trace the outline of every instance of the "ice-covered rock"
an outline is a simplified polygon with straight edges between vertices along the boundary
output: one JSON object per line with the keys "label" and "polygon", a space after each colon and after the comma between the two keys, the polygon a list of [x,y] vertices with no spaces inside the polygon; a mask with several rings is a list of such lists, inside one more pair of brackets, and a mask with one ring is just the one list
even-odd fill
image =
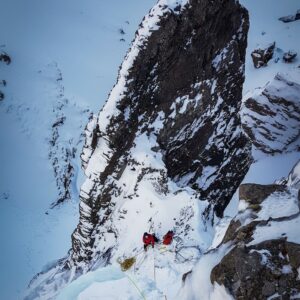
{"label": "ice-covered rock", "polygon": [[263,88],[259,89],[250,97],[245,100],[241,111],[243,128],[256,148],[266,153],[280,153],[299,149],[300,145],[300,85],[287,79],[282,74],[277,74],[274,79]]}

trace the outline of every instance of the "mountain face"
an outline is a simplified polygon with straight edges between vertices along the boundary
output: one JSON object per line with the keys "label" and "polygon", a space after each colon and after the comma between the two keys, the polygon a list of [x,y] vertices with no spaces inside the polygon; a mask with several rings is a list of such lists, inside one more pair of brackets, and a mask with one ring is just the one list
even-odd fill
{"label": "mountain face", "polygon": [[[250,143],[242,131],[239,113],[241,104],[245,54],[249,22],[247,11],[234,0],[213,2],[209,0],[173,1],[160,0],[143,20],[120,69],[117,83],[112,90],[106,103],[97,117],[93,116],[86,128],[86,142],[81,156],[83,169],[87,178],[80,191],[80,221],[72,237],[72,248],[67,257],[36,277],[31,284],[32,291],[28,300],[43,296],[50,298],[63,286],[83,273],[112,262],[125,252],[136,253],[140,250],[142,233],[153,230],[160,235],[173,228],[180,239],[186,241],[200,253],[208,246],[207,233],[214,214],[219,218],[248,170],[251,160]],[[193,229],[203,227],[203,233]]]}
{"label": "mountain face", "polygon": [[[81,261],[89,261],[93,255],[97,233],[113,222],[113,214],[118,204],[124,201],[143,196],[143,192],[139,190],[142,181],[147,181],[151,177],[157,189],[157,193],[166,195],[171,193],[167,183],[171,181],[181,188],[190,187],[200,199],[207,200],[219,217],[223,211],[248,169],[250,158],[248,141],[241,131],[238,113],[240,106],[248,20],[246,11],[232,0],[227,3],[217,2],[212,6],[209,1],[190,1],[188,5],[170,7],[159,1],[144,20],[121,68],[118,80],[99,116],[88,125],[87,140],[82,157],[87,179],[81,190],[80,222],[73,236],[72,259],[75,264]],[[131,176],[132,189],[122,182],[124,176]],[[117,232],[109,225],[106,230],[117,237]],[[107,248],[104,253],[108,259],[112,249]],[[141,149],[146,153],[146,157],[141,157]]]}

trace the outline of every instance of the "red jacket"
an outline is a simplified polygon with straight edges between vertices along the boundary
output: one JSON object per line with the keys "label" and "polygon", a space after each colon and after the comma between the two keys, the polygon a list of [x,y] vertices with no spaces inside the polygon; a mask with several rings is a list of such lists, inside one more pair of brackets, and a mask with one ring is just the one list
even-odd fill
{"label": "red jacket", "polygon": [[145,233],[143,236],[143,240],[144,244],[148,246],[149,245],[150,245],[151,243],[152,247],[154,247],[155,241],[155,237],[153,235]]}
{"label": "red jacket", "polygon": [[168,231],[168,232],[163,238],[163,244],[166,245],[170,245],[172,242],[174,234],[173,231]]}

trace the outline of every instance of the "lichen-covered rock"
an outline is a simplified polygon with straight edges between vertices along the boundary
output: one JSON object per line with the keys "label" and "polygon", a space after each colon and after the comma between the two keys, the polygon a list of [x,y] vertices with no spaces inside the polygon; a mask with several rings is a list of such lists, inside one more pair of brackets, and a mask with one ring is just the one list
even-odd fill
{"label": "lichen-covered rock", "polygon": [[285,53],[284,53],[283,57],[283,61],[287,63],[290,63],[294,61],[297,55],[298,54],[294,51],[291,50],[289,51]]}
{"label": "lichen-covered rock", "polygon": [[268,62],[272,59],[274,52],[275,46],[275,42],[271,44],[264,48],[259,48],[254,50],[251,54],[251,55],[254,65],[255,68],[259,68],[265,66],[267,66]]}
{"label": "lichen-covered rock", "polygon": [[266,153],[281,153],[300,149],[300,85],[287,79],[280,74],[277,74],[274,79],[263,88],[258,90],[244,102],[241,113],[242,117],[242,126],[254,145],[260,150]]}

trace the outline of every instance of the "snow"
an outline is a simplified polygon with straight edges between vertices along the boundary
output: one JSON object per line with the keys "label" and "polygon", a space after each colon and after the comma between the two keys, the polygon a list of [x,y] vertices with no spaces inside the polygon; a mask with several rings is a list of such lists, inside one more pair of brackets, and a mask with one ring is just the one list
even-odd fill
{"label": "snow", "polygon": [[91,299],[116,300],[131,299],[129,300],[139,299],[147,297],[147,299],[159,299],[160,293],[155,288],[155,282],[142,281],[140,286],[137,285],[136,280],[133,276],[122,272],[117,266],[109,266],[109,267],[98,269],[97,271],[89,272],[73,282],[61,292],[56,299],[59,300],[84,300]]}
{"label": "snow", "polygon": [[251,253],[255,252],[260,254],[261,256],[261,264],[266,265],[268,264],[269,259],[272,255],[270,252],[270,251],[264,249],[260,250],[253,249],[248,253],[252,254]]}
{"label": "snow", "polygon": [[[288,176],[291,170],[299,158],[299,153],[297,152],[286,153],[273,155],[265,155],[259,152],[254,151],[253,154],[255,160],[252,164],[242,183],[247,183],[268,184],[275,183],[277,180]],[[238,212],[239,199],[238,196],[238,190],[234,195],[231,201],[225,210],[224,215],[234,217]]]}
{"label": "snow", "polygon": [[[299,21],[286,24],[277,19],[281,17],[297,11],[299,8],[299,1],[295,0],[283,1],[284,0],[277,1],[275,6],[273,0],[255,1],[245,0],[238,1],[248,9],[250,18],[250,27],[248,37],[248,44],[246,58],[245,81],[243,91],[244,96],[249,92],[252,93],[256,88],[264,86],[269,80],[270,82],[278,72],[285,74],[294,74],[296,71],[296,76],[299,80],[299,73],[297,70],[299,60],[297,60],[293,63],[289,64],[285,63],[281,60],[276,63],[275,60],[276,57],[282,58],[284,52],[293,49],[300,55],[300,45],[298,37],[299,33]],[[260,46],[273,41],[276,41],[275,56],[269,63],[267,67],[256,69],[254,68],[251,56],[251,52]]]}
{"label": "snow", "polygon": [[[7,80],[7,87],[1,87],[6,97],[0,104],[0,138],[1,142],[0,157],[0,232],[2,239],[0,254],[1,273],[0,278],[1,298],[8,300],[20,299],[23,291],[33,276],[40,271],[45,263],[65,256],[71,245],[71,234],[78,222],[78,192],[83,181],[83,173],[80,169],[81,163],[79,157],[83,141],[81,134],[89,118],[89,111],[97,112],[103,104],[116,79],[118,69],[133,37],[138,24],[155,0],[136,1],[138,0],[108,2],[93,0],[83,2],[78,0],[27,1],[5,0],[1,2],[0,21],[2,30],[0,46],[12,57],[12,63],[7,66],[1,63],[0,78]],[[72,187],[72,200],[50,211],[49,206],[56,200],[58,192],[53,172],[53,168],[48,158],[50,139],[57,112],[65,114],[66,122],[60,128],[59,149],[76,147],[76,156],[72,161],[75,172]],[[58,112],[59,101],[64,104],[63,110]],[[122,37],[118,31],[122,27],[126,33]],[[58,78],[58,69],[61,70],[62,80]],[[59,160],[62,152],[57,153]],[[61,160],[58,167],[64,165]],[[120,41],[121,36],[125,42]],[[62,91],[63,97],[59,97]]]}
{"label": "snow", "polygon": [[299,212],[298,199],[297,200],[298,190],[291,190],[289,195],[288,193],[288,195],[280,193],[274,193],[267,198],[261,205],[261,209],[258,213],[258,220],[267,220],[270,218],[278,218],[295,214]]}
{"label": "snow", "polygon": [[[224,255],[230,251],[230,247],[227,245],[222,245],[220,248],[213,250],[200,258],[200,259],[193,269],[191,276],[187,276],[185,283],[179,293],[177,299],[189,300],[204,299],[222,299],[226,300],[233,299],[226,292],[223,288],[217,285],[215,286],[211,284],[210,278],[210,274],[213,267],[217,265],[220,261]],[[217,298],[219,294],[220,298]]]}
{"label": "snow", "polygon": [[259,227],[258,226],[254,232],[253,236],[252,236],[254,240],[249,243],[248,246],[254,245],[264,241],[274,239],[278,239],[282,237],[287,237],[287,241],[292,242],[299,244],[300,242],[299,230],[298,230],[300,223],[300,218],[298,215],[298,217],[291,220],[278,222],[274,221],[269,222],[267,226]]}
{"label": "snow", "polygon": [[282,268],[282,273],[285,274],[293,273],[291,265],[284,265]]}
{"label": "snow", "polygon": [[216,248],[222,241],[229,226],[232,219],[233,218],[228,217],[224,217],[218,221],[214,228],[214,238],[212,242],[210,248],[209,246],[208,250]]}
{"label": "snow", "polygon": [[240,199],[239,202],[238,206],[238,210],[239,212],[242,211],[246,210],[248,208],[249,204],[249,203],[242,199]]}

